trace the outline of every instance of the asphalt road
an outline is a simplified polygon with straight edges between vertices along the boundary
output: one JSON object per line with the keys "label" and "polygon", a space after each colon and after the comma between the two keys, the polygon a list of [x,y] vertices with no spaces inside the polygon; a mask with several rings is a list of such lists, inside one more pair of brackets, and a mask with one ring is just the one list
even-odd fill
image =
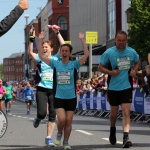
{"label": "asphalt road", "polygon": [[[30,116],[26,114],[26,104],[22,102],[18,102],[13,103],[10,115],[7,115],[8,123],[8,128],[4,136],[0,140],[0,149],[5,149],[34,150],[60,150],[64,148],[62,146],[53,148],[47,147],[45,146],[44,142],[46,135],[46,125],[47,119],[43,120],[38,128],[33,128],[33,120],[36,115],[36,107],[34,106],[32,107]],[[108,140],[109,134],[109,120],[104,118],[91,117],[79,116],[75,115],[73,122],[73,129],[70,138],[69,142],[72,147],[72,150],[115,150],[122,149],[122,141],[123,135],[122,131],[121,120],[118,120],[116,125],[117,129],[117,137],[118,143],[114,146],[111,145]],[[150,150],[150,124],[143,123],[139,122],[140,123],[132,123],[131,126],[130,139],[133,143],[133,146],[129,149],[134,150]],[[53,140],[55,137],[57,132],[56,126],[53,135]],[[5,111],[5,108],[2,109]]]}

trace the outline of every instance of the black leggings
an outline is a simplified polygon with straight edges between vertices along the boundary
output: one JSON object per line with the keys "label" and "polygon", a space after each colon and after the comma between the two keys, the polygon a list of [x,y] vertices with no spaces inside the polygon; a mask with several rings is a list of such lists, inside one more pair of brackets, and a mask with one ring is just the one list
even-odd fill
{"label": "black leggings", "polygon": [[44,119],[47,113],[47,102],[49,105],[49,121],[51,122],[55,122],[56,118],[56,111],[54,110],[53,101],[53,90],[51,89],[49,89],[41,87],[38,86],[37,88],[36,95],[37,111],[37,118],[42,120],[43,119]]}

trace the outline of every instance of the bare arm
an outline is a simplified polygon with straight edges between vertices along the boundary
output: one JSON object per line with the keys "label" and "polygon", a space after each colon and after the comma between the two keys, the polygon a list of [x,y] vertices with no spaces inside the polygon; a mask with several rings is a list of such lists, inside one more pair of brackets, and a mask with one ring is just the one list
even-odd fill
{"label": "bare arm", "polygon": [[[28,54],[31,58],[32,56],[32,59],[36,60],[36,53],[33,52],[33,42],[29,42],[28,50]],[[33,31],[33,35],[35,38],[35,30],[31,29],[30,32],[31,34]]]}
{"label": "bare arm", "polygon": [[119,70],[117,69],[110,71],[112,70],[109,70],[106,68],[101,64],[99,64],[98,69],[100,72],[104,73],[109,75],[116,76],[119,74]]}
{"label": "bare arm", "polygon": [[[55,29],[53,26],[52,31],[53,30],[57,36],[58,40],[60,44],[61,45],[65,44],[65,42],[58,29]],[[58,52],[60,55],[60,49],[59,47]],[[56,25],[52,25],[54,26]]]}
{"label": "bare arm", "polygon": [[48,65],[50,65],[50,58],[46,57],[42,49],[43,49],[42,44],[43,40],[45,36],[44,32],[42,32],[39,34],[38,47],[38,52],[40,59]]}
{"label": "bare arm", "polygon": [[134,66],[130,73],[130,76],[134,77],[135,75],[136,77],[136,74],[138,70],[138,69],[140,66],[140,60],[136,63],[134,63]]}
{"label": "bare arm", "polygon": [[80,39],[84,53],[84,54],[79,60],[80,65],[82,65],[87,59],[89,55],[89,53],[84,39],[84,34],[80,32],[78,35],[79,40]]}

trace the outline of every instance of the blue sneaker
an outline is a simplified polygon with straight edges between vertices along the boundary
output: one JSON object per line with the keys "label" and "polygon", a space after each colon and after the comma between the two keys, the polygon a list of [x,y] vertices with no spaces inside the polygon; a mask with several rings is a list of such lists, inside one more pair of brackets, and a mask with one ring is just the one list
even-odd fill
{"label": "blue sneaker", "polygon": [[36,129],[39,125],[41,120],[37,118],[35,118],[33,122],[33,125]]}
{"label": "blue sneaker", "polygon": [[54,147],[55,146],[51,138],[45,138],[45,143],[47,146]]}
{"label": "blue sneaker", "polygon": [[29,109],[27,112],[27,115],[31,114],[30,113]]}

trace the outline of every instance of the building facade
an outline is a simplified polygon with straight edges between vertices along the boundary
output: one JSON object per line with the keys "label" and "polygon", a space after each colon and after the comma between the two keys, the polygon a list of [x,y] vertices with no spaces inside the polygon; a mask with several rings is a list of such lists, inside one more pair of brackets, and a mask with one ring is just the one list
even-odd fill
{"label": "building facade", "polygon": [[4,78],[5,82],[6,80],[11,81],[21,81],[24,77],[24,53],[13,53],[12,55],[7,58],[4,58],[3,60],[3,64]]}

